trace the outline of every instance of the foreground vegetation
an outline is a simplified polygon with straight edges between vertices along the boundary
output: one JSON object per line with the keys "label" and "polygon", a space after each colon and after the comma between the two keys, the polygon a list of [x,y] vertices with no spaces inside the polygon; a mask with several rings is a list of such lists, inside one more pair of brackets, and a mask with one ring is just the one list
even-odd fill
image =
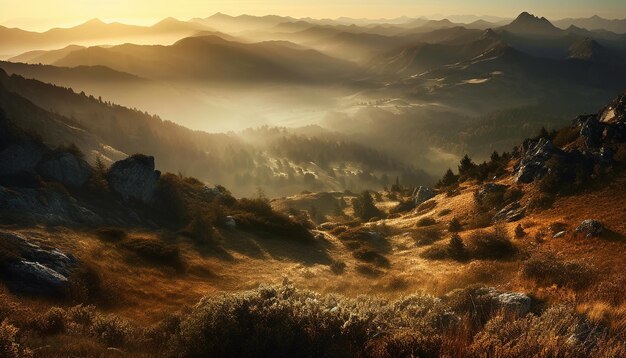
{"label": "foreground vegetation", "polygon": [[264,286],[254,290],[204,298],[191,309],[171,316],[157,324],[149,326],[136,326],[117,316],[98,313],[93,306],[77,306],[66,308],[52,308],[42,315],[37,315],[25,307],[3,297],[3,321],[0,327],[0,353],[5,357],[73,355],[94,356],[123,353],[144,356],[276,356],[280,357],[303,356],[313,357],[330,356],[398,357],[403,356],[436,357],[442,356],[503,357],[616,357],[626,355],[625,331],[612,329],[601,323],[595,323],[576,311],[572,304],[556,305],[549,308],[533,305],[529,313],[512,310],[498,303],[485,287],[475,286],[453,291],[439,298],[421,295],[411,295],[395,300],[386,300],[373,297],[348,298],[337,295],[323,295],[284,284],[279,286]]}

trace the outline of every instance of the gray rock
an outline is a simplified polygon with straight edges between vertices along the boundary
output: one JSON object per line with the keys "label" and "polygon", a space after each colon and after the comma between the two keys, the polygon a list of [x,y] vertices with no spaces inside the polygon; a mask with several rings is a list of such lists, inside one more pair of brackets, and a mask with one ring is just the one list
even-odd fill
{"label": "gray rock", "polygon": [[69,284],[69,277],[78,263],[75,258],[54,248],[45,248],[34,241],[21,234],[6,232],[0,232],[0,239],[11,244],[16,250],[19,256],[16,260],[5,262],[2,268],[7,285],[12,292],[39,295],[56,295],[65,292]]}
{"label": "gray rock", "polygon": [[69,187],[80,188],[86,183],[90,175],[90,167],[88,163],[71,153],[63,153],[52,158],[43,161],[39,166],[39,172],[44,178],[62,183]]}
{"label": "gray rock", "polygon": [[539,179],[549,172],[549,169],[545,166],[545,162],[550,159],[555,152],[555,149],[551,141],[544,138],[541,138],[537,140],[530,139],[525,141],[522,147],[522,155],[520,161],[516,166],[515,171],[515,177],[517,182],[524,183],[529,183],[537,179]]}
{"label": "gray rock", "polygon": [[413,199],[416,206],[420,205],[422,203],[432,198],[436,195],[436,192],[432,189],[428,187],[422,186],[418,186],[420,187],[416,188],[413,194]]}
{"label": "gray rock", "polygon": [[79,223],[98,225],[104,222],[100,217],[90,210],[82,206],[73,198],[63,193],[47,189],[17,188],[8,189],[4,187],[0,186],[0,216],[13,217],[18,217],[22,220],[39,224],[68,225]]}
{"label": "gray rock", "polygon": [[0,176],[13,175],[23,172],[27,172],[34,173],[38,164],[43,156],[43,150],[34,144],[30,145],[25,143],[19,145],[15,144],[11,145],[0,152]]}
{"label": "gray rock", "polygon": [[108,180],[111,189],[120,194],[125,200],[134,199],[145,203],[149,203],[153,200],[156,187],[160,176],[160,171],[155,171],[154,156],[135,155],[117,162],[112,165],[109,171]]}
{"label": "gray rock", "polygon": [[235,229],[237,226],[236,220],[231,216],[226,216],[224,224],[227,228]]}
{"label": "gray rock", "polygon": [[480,301],[486,298],[492,302],[492,305],[504,311],[522,316],[530,312],[530,308],[532,303],[532,299],[528,295],[517,292],[502,292],[493,287],[484,287],[476,290],[477,297]]}
{"label": "gray rock", "polygon": [[584,234],[588,237],[593,237],[600,236],[603,230],[603,225],[599,221],[592,219],[583,220],[575,230],[576,232]]}
{"label": "gray rock", "polygon": [[494,216],[492,220],[495,221],[502,221],[513,222],[522,219],[525,215],[525,207],[521,206],[518,200],[506,206],[497,213]]}
{"label": "gray rock", "polygon": [[531,298],[527,295],[522,293],[512,292],[506,292],[500,294],[496,296],[496,300],[498,301],[498,305],[503,309],[509,312],[513,312],[519,315],[523,315],[527,314],[530,310],[531,306]]}
{"label": "gray rock", "polygon": [[68,278],[53,270],[39,263],[30,261],[20,260],[20,261],[9,263],[4,267],[4,271],[7,278],[6,284],[12,292],[36,295],[45,295],[45,296],[62,294],[64,290],[68,287],[69,282]]}
{"label": "gray rock", "polygon": [[567,231],[560,231],[553,235],[553,238],[559,238],[564,236],[566,232]]}

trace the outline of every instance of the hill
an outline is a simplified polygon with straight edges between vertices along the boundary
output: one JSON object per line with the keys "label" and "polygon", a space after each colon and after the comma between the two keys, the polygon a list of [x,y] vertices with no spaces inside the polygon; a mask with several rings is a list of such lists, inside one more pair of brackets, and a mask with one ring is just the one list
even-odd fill
{"label": "hill", "polygon": [[[117,153],[149,152],[158,156],[160,167],[167,171],[188,173],[205,181],[228,184],[235,193],[255,193],[260,186],[269,193],[275,195],[299,192],[304,189],[319,190],[323,188],[337,190],[351,189],[358,190],[370,185],[381,186],[387,184],[389,177],[401,175],[409,182],[424,183],[431,180],[430,176],[382,152],[354,142],[342,135],[299,136],[282,129],[267,129],[245,135],[227,134],[212,134],[192,130],[143,112],[102,101],[91,96],[14,75],[10,76],[3,72],[0,81],[8,95],[17,96],[23,101],[34,103],[42,118],[59,118]],[[67,145],[73,143],[72,138],[67,136],[59,143],[59,136],[44,122],[27,127],[47,141]],[[91,144],[85,146],[78,139],[75,144],[84,152],[91,163],[100,155],[107,162],[108,155]],[[29,117],[19,112],[20,106],[15,106],[16,116],[23,118]]]}
{"label": "hill", "polygon": [[348,68],[347,64],[311,50],[304,50],[273,42],[246,44],[228,41],[216,36],[198,36],[183,39],[170,46],[142,46],[127,44],[108,48],[96,47],[75,51],[54,63],[59,66],[72,67],[81,65],[92,66],[99,65],[151,79],[204,79],[236,81],[246,80],[251,81],[323,81],[342,76]]}
{"label": "hill", "polygon": [[56,28],[43,32],[30,32],[15,28],[8,28],[0,26],[0,54],[6,55],[11,54],[16,55],[25,51],[53,49],[70,45],[91,44],[97,43],[101,44],[109,42],[114,43],[121,43],[129,41],[137,41],[143,43],[158,43],[174,38],[178,39],[182,37],[189,36],[199,31],[212,29],[196,23],[189,23],[170,18],[151,26],[138,26],[119,23],[112,23],[108,24],[98,19],[93,19],[74,27],[68,28]]}
{"label": "hill", "polygon": [[[72,354],[98,355],[116,348],[132,354],[216,355],[234,352],[238,355],[318,352],[330,355],[338,351],[354,355],[388,356],[398,352],[423,352],[425,356],[499,354],[515,357],[559,351],[569,356],[609,356],[626,352],[623,342],[624,263],[620,254],[625,250],[624,199],[626,136],[624,129],[626,94],[619,96],[596,114],[579,116],[570,126],[526,140],[509,153],[494,153],[488,162],[475,164],[468,156],[459,163],[458,173],[446,173],[435,189],[398,183],[388,190],[359,193],[305,193],[282,199],[235,199],[225,188],[208,186],[195,179],[156,171],[159,158],[136,154],[106,167],[89,167],[74,148],[51,148],[15,126],[30,118],[50,115],[14,94],[2,90],[0,126],[0,157],[13,153],[31,161],[0,161],[1,275],[5,338],[17,357],[46,342],[39,354],[50,356]],[[375,208],[382,217],[363,219],[363,207]],[[31,112],[19,118],[19,110]]]}

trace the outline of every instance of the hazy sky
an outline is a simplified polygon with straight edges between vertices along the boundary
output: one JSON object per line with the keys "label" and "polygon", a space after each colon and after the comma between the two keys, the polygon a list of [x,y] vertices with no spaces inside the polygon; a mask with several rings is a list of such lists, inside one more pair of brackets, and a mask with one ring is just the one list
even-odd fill
{"label": "hazy sky", "polygon": [[585,17],[595,14],[610,18],[626,18],[626,0],[524,0],[512,1],[490,0],[285,0],[130,0],[0,0],[0,24],[35,30],[44,30],[54,26],[65,26],[74,25],[96,16],[106,21],[120,21],[141,24],[153,23],[165,17],[172,16],[184,20],[194,17],[205,17],[219,11],[232,15],[247,14],[259,15],[274,14],[298,17],[370,17],[425,16],[438,14],[449,15],[460,15],[469,14],[513,17],[523,10],[552,19],[567,17]]}

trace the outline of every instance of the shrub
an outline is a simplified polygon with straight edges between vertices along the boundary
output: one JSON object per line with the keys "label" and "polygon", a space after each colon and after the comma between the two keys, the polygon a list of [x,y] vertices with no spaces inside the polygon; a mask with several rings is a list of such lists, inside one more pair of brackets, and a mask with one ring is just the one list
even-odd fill
{"label": "shrub", "polygon": [[[244,356],[284,357],[299,356],[309,357],[350,356],[374,356],[400,352],[439,352],[442,332],[451,326],[450,314],[437,299],[426,296],[410,296],[397,301],[389,301],[378,299],[352,299],[334,295],[323,295],[285,285],[281,286],[262,287],[256,290],[205,298],[182,320],[179,331],[172,340],[170,354],[178,356]],[[396,331],[395,339],[384,338]],[[423,339],[417,338],[416,334],[423,335]]]}
{"label": "shrub", "polygon": [[449,254],[452,258],[459,259],[464,259],[466,256],[466,250],[464,242],[458,234],[455,234],[451,236],[447,249]]}
{"label": "shrub", "polygon": [[364,191],[356,198],[352,199],[352,205],[354,210],[355,216],[359,218],[364,221],[368,221],[375,217],[384,217],[383,213],[375,206],[372,197],[368,191]]}
{"label": "shrub", "polygon": [[112,315],[106,316],[97,315],[92,322],[90,329],[92,335],[108,345],[111,345],[117,347],[122,347],[127,344],[132,342],[135,338],[135,329],[126,321],[117,316]]}
{"label": "shrub", "polygon": [[533,257],[525,262],[521,269],[521,275],[522,277],[533,281],[542,286],[550,286],[554,284],[563,287],[567,287],[577,290],[587,288],[596,281],[597,274],[593,266],[583,262],[577,261],[562,261],[551,255],[543,255]]}
{"label": "shrub", "polygon": [[493,215],[489,212],[475,212],[467,221],[467,228],[471,229],[475,229],[484,228],[490,226],[492,222]]}
{"label": "shrub", "polygon": [[8,358],[17,358],[28,357],[32,356],[32,352],[27,348],[22,345],[19,340],[19,334],[20,332],[18,328],[12,325],[5,320],[0,323],[0,356]]}
{"label": "shrub", "polygon": [[104,227],[102,228],[98,228],[95,232],[98,237],[103,240],[111,242],[118,242],[127,237],[127,232],[120,228],[110,227]]}
{"label": "shrub", "polygon": [[166,244],[157,239],[134,238],[130,237],[120,242],[121,246],[146,259],[157,263],[169,265],[173,267],[180,267],[182,264],[182,258],[178,247]]}
{"label": "shrub", "polygon": [[331,272],[337,275],[344,273],[346,266],[345,262],[333,260],[333,262],[329,265]]}
{"label": "shrub", "polygon": [[436,220],[434,218],[430,217],[426,217],[419,219],[416,224],[417,227],[422,227],[435,225],[436,224]]}
{"label": "shrub", "polygon": [[624,344],[606,339],[601,327],[593,326],[584,316],[577,314],[574,308],[566,306],[556,306],[547,309],[541,316],[529,315],[515,320],[502,316],[498,316],[489,321],[481,332],[476,335],[469,349],[469,355],[479,357],[597,357],[611,357],[622,356],[626,351]]}
{"label": "shrub", "polygon": [[421,256],[427,259],[434,260],[442,260],[446,259],[450,257],[449,254],[448,247],[445,245],[434,245],[424,250],[426,251],[422,252]]}
{"label": "shrub", "polygon": [[438,214],[439,217],[444,216],[449,214],[453,211],[450,209],[445,209],[441,210]]}
{"label": "shrub", "polygon": [[47,335],[51,335],[56,334],[62,332],[65,328],[65,312],[62,308],[56,307],[52,307],[42,316],[39,319],[37,323],[37,329],[42,333]]}
{"label": "shrub", "polygon": [[453,218],[452,218],[448,225],[448,231],[453,233],[457,232],[462,231],[462,225],[459,219],[455,217]]}
{"label": "shrub", "polygon": [[353,252],[353,256],[358,260],[373,264],[380,267],[389,267],[389,260],[385,257],[379,253],[371,249],[362,247],[358,249]]}
{"label": "shrub", "polygon": [[507,258],[515,254],[517,250],[510,240],[506,233],[506,229],[502,226],[496,226],[490,231],[482,230],[474,231],[468,238],[468,251],[473,258],[484,259],[498,259]]}
{"label": "shrub", "polygon": [[397,205],[390,209],[390,213],[393,214],[402,213],[410,211],[414,209],[415,207],[415,202],[412,200],[402,200],[404,201],[400,201]]}
{"label": "shrub", "polygon": [[81,262],[79,266],[74,269],[70,277],[71,284],[70,295],[73,300],[80,302],[86,302],[96,300],[107,303],[110,297],[111,292],[103,289],[102,280],[101,275],[95,267],[86,262]]}
{"label": "shrub", "polygon": [[555,198],[554,194],[544,193],[539,193],[530,198],[527,207],[532,210],[541,209],[547,209],[551,207],[554,202]]}
{"label": "shrub", "polygon": [[415,232],[413,236],[418,246],[422,246],[429,245],[441,239],[441,231],[435,227],[425,227],[427,228],[422,228]]}

